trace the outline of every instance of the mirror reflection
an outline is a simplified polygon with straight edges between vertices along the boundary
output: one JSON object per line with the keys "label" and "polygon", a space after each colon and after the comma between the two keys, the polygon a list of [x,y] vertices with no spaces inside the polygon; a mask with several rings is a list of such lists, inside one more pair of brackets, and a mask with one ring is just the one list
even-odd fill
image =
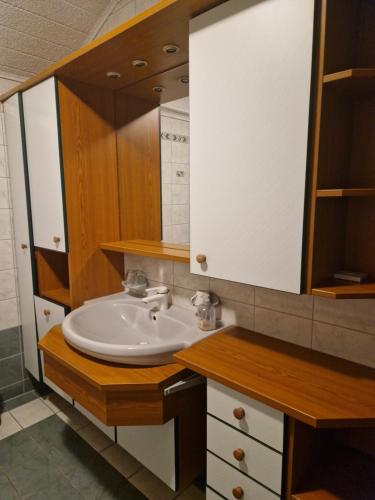
{"label": "mirror reflection", "polygon": [[161,170],[161,189],[162,195],[161,199],[162,211],[162,242],[188,244],[190,238],[189,203],[189,181],[190,177],[189,166],[189,98],[185,97],[161,105],[160,110]]}

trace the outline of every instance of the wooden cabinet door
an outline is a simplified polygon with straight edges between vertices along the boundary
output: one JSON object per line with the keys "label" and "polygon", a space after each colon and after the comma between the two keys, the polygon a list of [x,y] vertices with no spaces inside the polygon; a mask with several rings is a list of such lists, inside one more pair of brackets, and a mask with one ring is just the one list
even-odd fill
{"label": "wooden cabinet door", "polygon": [[[286,291],[300,293],[305,200],[314,17],[314,0],[231,0],[191,20],[189,58],[190,76],[191,263],[191,272]],[[203,264],[195,260],[202,253],[206,260]]]}
{"label": "wooden cabinet door", "polygon": [[64,252],[66,251],[64,200],[64,193],[62,177],[63,170],[61,161],[56,83],[55,78],[50,78],[23,92],[25,132],[29,173],[30,193],[33,220],[34,246]]}
{"label": "wooden cabinet door", "polygon": [[25,368],[39,381],[39,366],[33,296],[34,292],[33,285],[33,276],[31,255],[32,239],[30,233],[31,223],[29,227],[30,217],[28,203],[27,188],[25,175],[26,169],[25,159],[23,153],[21,110],[21,103],[20,94],[15,94],[4,103],[5,121],[8,149],[8,160],[11,184],[15,242],[15,251],[17,270],[20,312],[23,338]]}

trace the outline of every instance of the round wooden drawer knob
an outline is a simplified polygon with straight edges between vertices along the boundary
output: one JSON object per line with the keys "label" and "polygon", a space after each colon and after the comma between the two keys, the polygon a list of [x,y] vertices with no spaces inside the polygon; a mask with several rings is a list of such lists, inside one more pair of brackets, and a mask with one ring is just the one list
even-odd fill
{"label": "round wooden drawer knob", "polygon": [[234,498],[239,499],[243,498],[244,494],[242,487],[238,486],[234,488],[233,487],[232,493]]}
{"label": "round wooden drawer knob", "polygon": [[28,248],[28,245],[24,243],[21,244],[21,249],[24,250]]}
{"label": "round wooden drawer knob", "polygon": [[56,236],[53,237],[53,242],[56,244],[60,243],[61,239],[60,237]]}
{"label": "round wooden drawer knob", "polygon": [[238,407],[233,410],[233,414],[236,419],[240,420],[244,418],[245,416],[245,411],[242,407]]}
{"label": "round wooden drawer knob", "polygon": [[197,263],[201,264],[205,263],[207,259],[206,260],[206,256],[202,254],[198,254],[196,257],[196,259]]}
{"label": "round wooden drawer knob", "polygon": [[43,313],[46,317],[50,316],[51,312],[50,314],[50,310],[46,309],[45,310],[44,308]]}
{"label": "round wooden drawer knob", "polygon": [[243,449],[239,448],[233,451],[233,455],[236,460],[238,461],[242,461],[245,457],[245,453]]}

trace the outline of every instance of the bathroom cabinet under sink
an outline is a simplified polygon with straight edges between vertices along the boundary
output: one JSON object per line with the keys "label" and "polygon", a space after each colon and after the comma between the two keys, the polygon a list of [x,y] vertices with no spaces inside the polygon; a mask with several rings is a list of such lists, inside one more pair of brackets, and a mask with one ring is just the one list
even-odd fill
{"label": "bathroom cabinet under sink", "polygon": [[[186,486],[205,469],[206,424],[205,420],[206,402],[206,388],[204,379],[191,382],[192,372],[177,364],[172,364],[157,366],[138,366],[121,365],[92,358],[80,353],[65,342],[60,326],[55,326],[39,341],[39,347],[43,352],[45,376],[96,419],[107,428],[116,425],[118,442],[174,489]],[[172,463],[175,474],[171,477],[163,476],[164,472],[153,469],[154,453],[168,453],[167,463]],[[155,436],[164,436],[164,447],[154,446]],[[148,455],[150,463],[145,461]]]}

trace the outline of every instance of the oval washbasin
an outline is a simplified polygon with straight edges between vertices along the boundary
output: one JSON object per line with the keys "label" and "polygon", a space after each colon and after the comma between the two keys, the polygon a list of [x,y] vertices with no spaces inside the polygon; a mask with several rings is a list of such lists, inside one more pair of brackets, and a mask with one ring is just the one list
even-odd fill
{"label": "oval washbasin", "polygon": [[107,300],[97,301],[84,305],[68,314],[62,324],[63,333],[67,342],[77,349],[96,358],[125,364],[146,365],[153,365],[171,363],[173,353],[185,348],[213,333],[200,331],[196,325],[196,318],[193,311],[173,306],[164,311],[152,312],[152,304],[144,304],[142,300],[126,297]]}

